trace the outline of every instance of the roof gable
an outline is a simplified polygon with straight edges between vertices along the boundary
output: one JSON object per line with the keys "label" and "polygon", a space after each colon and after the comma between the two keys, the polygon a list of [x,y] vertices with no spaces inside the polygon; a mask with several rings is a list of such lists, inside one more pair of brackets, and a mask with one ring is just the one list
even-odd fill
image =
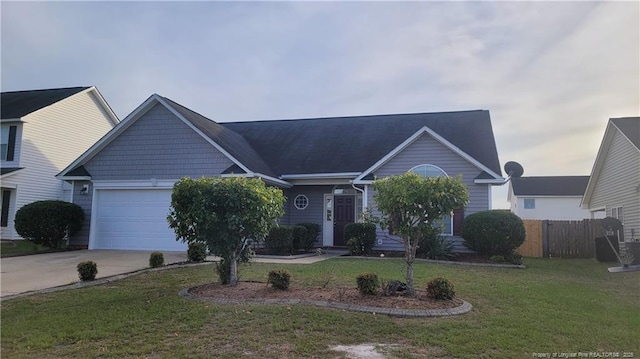
{"label": "roof gable", "polygon": [[640,117],[631,117],[629,118],[619,118],[611,119],[611,121],[618,130],[640,151]]}
{"label": "roof gable", "polygon": [[31,113],[51,105],[75,94],[90,88],[91,87],[73,87],[69,88],[65,88],[38,90],[7,92],[2,93],[0,98],[1,110],[1,119],[14,119],[23,117]]}
{"label": "roof gable", "polygon": [[538,176],[534,177],[521,177],[511,178],[511,185],[514,195],[519,196],[582,196],[587,186],[589,180],[589,176]]}
{"label": "roof gable", "polygon": [[501,174],[492,128],[488,110],[472,111],[343,117],[290,120],[220,123],[224,126],[243,136],[271,167],[275,173],[282,175],[291,174],[337,173],[363,172],[375,164],[426,126],[435,134],[485,166],[494,173]]}

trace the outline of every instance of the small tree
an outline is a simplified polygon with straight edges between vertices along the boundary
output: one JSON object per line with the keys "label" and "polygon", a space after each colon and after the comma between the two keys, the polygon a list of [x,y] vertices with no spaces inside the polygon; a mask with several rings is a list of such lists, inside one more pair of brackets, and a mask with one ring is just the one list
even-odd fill
{"label": "small tree", "polygon": [[284,213],[283,206],[286,199],[280,189],[265,186],[264,182],[256,178],[230,177],[232,178],[202,178],[198,179],[184,178],[174,185],[170,213],[167,218],[170,228],[174,229],[177,239],[189,243],[199,242],[206,243],[212,254],[220,256],[224,268],[229,268],[229,283],[234,287],[238,281],[237,271],[239,263],[248,261],[250,257],[250,243],[254,240],[260,240],[266,236],[271,228]]}
{"label": "small tree", "polygon": [[380,223],[383,228],[393,227],[394,233],[399,236],[405,252],[407,289],[409,295],[415,295],[413,275],[413,266],[419,241],[430,233],[435,226],[439,224],[444,216],[450,214],[454,209],[464,207],[468,200],[468,189],[463,183],[461,177],[430,177],[426,178],[413,172],[409,172],[402,175],[389,177],[374,181],[373,185],[375,192],[374,199],[381,214]]}
{"label": "small tree", "polygon": [[55,200],[33,202],[22,207],[16,212],[15,219],[15,228],[17,233],[22,237],[36,244],[43,245],[47,247],[56,249],[61,248],[67,235],[71,236],[79,231],[82,227],[84,219],[84,212],[82,208],[75,204],[67,202]]}

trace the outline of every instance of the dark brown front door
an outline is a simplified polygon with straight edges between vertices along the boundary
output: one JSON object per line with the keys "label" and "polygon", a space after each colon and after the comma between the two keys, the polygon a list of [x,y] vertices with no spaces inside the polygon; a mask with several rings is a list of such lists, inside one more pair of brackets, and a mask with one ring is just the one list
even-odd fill
{"label": "dark brown front door", "polygon": [[344,227],[350,223],[354,223],[355,209],[354,207],[355,203],[355,196],[351,195],[334,195],[335,204],[334,229],[334,246],[346,246],[346,240],[344,237]]}

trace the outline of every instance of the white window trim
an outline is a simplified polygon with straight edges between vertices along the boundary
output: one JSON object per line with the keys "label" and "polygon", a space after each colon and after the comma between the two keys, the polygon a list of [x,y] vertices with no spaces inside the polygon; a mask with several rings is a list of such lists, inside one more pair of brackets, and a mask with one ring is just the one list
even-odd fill
{"label": "white window trim", "polygon": [[[294,200],[294,207],[299,210],[304,210],[308,207],[309,203],[309,200],[307,196],[302,194],[300,194],[296,196]],[[298,201],[299,199],[304,201],[304,205],[299,206],[298,203]]]}

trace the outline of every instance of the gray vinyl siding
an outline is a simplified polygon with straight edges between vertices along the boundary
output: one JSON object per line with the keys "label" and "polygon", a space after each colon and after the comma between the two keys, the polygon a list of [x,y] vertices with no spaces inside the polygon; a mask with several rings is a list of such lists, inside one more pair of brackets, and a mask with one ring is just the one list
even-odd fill
{"label": "gray vinyl siding", "polygon": [[[419,165],[426,164],[438,166],[450,176],[454,177],[462,174],[463,183],[469,188],[469,202],[465,210],[465,217],[473,213],[489,210],[489,189],[487,184],[474,184],[474,178],[483,171],[474,165],[437,141],[428,134],[424,134],[414,142],[373,173],[379,179],[393,175],[402,174]],[[378,230],[378,238],[383,240],[382,244],[377,245],[375,249],[386,250],[397,250],[402,249],[402,245],[396,241],[390,239],[387,231]],[[374,192],[369,186],[368,197],[368,206],[373,209],[375,214],[380,214],[375,207]],[[461,237],[451,237],[458,251],[465,251]]]}
{"label": "gray vinyl siding", "polygon": [[[88,181],[74,181],[73,192],[73,202],[81,207],[84,211],[84,222],[81,230],[70,238],[69,245],[75,246],[88,247],[89,241],[90,223],[92,204],[92,197],[93,189],[92,184]],[[85,195],[79,193],[84,185],[89,185],[89,192]]]}
{"label": "gray vinyl siding", "polygon": [[84,165],[93,180],[143,180],[152,178],[161,179],[177,179],[187,176],[191,177],[216,176],[232,165],[232,161],[214,147],[162,105],[157,104],[140,118]]}
{"label": "gray vinyl siding", "polygon": [[596,182],[589,206],[590,210],[605,207],[607,216],[611,216],[611,207],[623,207],[624,237],[626,241],[640,238],[640,193],[637,186],[640,186],[640,152],[616,129],[612,141],[605,156],[601,170]]}
{"label": "gray vinyl siding", "polygon": [[[298,186],[283,191],[288,200],[285,204],[285,214],[281,221],[282,224],[293,225],[300,223],[316,223],[320,225],[321,231],[318,237],[318,246],[322,246],[322,231],[324,212],[323,213],[324,201],[324,194],[330,194],[334,186]],[[294,205],[294,201],[297,195],[305,195],[309,201],[308,207],[303,210],[297,209]]]}

